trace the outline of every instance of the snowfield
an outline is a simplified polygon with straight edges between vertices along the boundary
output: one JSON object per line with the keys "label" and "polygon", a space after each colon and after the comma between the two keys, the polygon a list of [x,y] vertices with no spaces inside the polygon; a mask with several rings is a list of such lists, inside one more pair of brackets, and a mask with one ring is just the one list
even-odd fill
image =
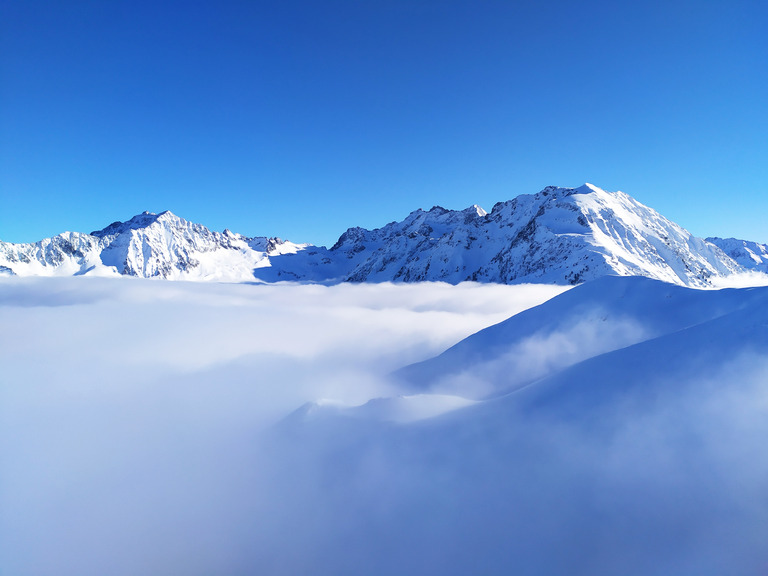
{"label": "snowfield", "polygon": [[0,575],[395,574],[758,575],[768,571],[768,347],[768,287],[698,290],[640,277],[605,277],[578,286],[417,283],[335,285],[168,283],[132,278],[0,278]]}

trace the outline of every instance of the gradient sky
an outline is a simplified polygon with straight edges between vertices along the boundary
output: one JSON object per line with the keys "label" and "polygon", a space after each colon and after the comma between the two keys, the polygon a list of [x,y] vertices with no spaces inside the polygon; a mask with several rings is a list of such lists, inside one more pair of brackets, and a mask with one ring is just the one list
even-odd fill
{"label": "gradient sky", "polygon": [[171,211],[211,228],[330,245],[349,226],[378,227],[435,204],[458,209],[477,203],[489,210],[494,203],[550,185],[576,186],[588,181],[608,190],[623,190],[698,235],[736,236],[768,243],[768,2],[761,0],[637,2],[585,1],[317,0],[182,2],[0,0],[0,240],[30,242],[68,230],[89,232],[143,211]]}

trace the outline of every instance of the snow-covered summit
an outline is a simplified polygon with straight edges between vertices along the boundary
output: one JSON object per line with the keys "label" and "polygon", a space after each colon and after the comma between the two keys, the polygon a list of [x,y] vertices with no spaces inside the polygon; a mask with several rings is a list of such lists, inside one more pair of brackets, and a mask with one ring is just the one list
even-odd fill
{"label": "snow-covered summit", "polygon": [[168,211],[157,214],[146,211],[124,222],[116,221],[101,230],[91,232],[90,235],[102,238],[106,236],[113,236],[131,230],[135,230],[145,228],[157,221],[160,216],[168,214],[172,214]]}
{"label": "snow-covered summit", "polygon": [[464,210],[464,212],[474,213],[478,216],[482,217],[487,215],[487,212],[481,207],[476,204],[475,204]]}
{"label": "snow-covered summit", "polygon": [[269,254],[282,254],[302,249],[307,246],[284,241],[278,238],[246,237],[227,230],[222,233],[212,231],[203,225],[190,222],[167,210],[158,214],[144,212],[124,222],[117,221],[102,229],[89,234],[67,233],[35,243],[25,244],[0,243],[0,266],[8,273],[18,275],[47,275],[106,274],[169,279],[239,281],[253,280],[253,268],[269,265]]}

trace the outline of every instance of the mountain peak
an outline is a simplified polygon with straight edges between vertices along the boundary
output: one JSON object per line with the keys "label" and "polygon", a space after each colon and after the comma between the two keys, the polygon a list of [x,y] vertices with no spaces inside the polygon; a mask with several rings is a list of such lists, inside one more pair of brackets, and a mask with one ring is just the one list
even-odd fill
{"label": "mountain peak", "polygon": [[586,183],[574,189],[574,193],[588,194],[596,192],[597,193],[606,193],[606,191],[590,183]]}
{"label": "mountain peak", "polygon": [[488,213],[483,208],[476,204],[473,205],[463,210],[462,212],[480,217],[485,217]]}
{"label": "mountain peak", "polygon": [[102,238],[123,233],[129,230],[137,230],[146,228],[158,221],[172,222],[177,221],[184,221],[167,209],[159,213],[145,211],[124,222],[116,221],[112,223],[103,229],[91,232],[90,235]]}
{"label": "mountain peak", "polygon": [[178,216],[169,210],[165,210],[156,215],[156,221],[168,222],[172,222],[176,223],[181,222],[187,222],[185,219]]}
{"label": "mountain peak", "polygon": [[92,235],[100,238],[120,234],[128,230],[144,228],[157,221],[158,215],[149,211],[145,211],[137,215],[126,221],[116,221],[104,228],[90,233]]}
{"label": "mountain peak", "polygon": [[768,244],[763,244],[756,242],[733,238],[728,238],[708,237],[705,241],[716,246],[722,250],[745,269],[764,273],[768,273]]}
{"label": "mountain peak", "polygon": [[596,193],[601,194],[610,194],[609,192],[597,186],[590,183],[584,183],[583,185],[576,187],[564,187],[551,185],[546,187],[539,192],[540,195],[562,197],[583,194],[592,194]]}

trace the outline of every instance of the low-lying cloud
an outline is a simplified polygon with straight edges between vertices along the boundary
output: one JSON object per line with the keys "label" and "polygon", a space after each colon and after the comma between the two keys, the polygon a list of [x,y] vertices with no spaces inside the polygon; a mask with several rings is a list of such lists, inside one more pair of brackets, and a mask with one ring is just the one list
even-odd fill
{"label": "low-lying cloud", "polygon": [[[425,284],[421,285],[259,286],[173,283],[90,278],[11,279],[0,282],[0,573],[57,575],[210,574],[662,574],[761,574],[768,565],[763,545],[768,539],[768,460],[762,446],[768,430],[768,362],[760,350],[737,354],[726,364],[693,363],[667,383],[660,374],[641,400],[598,406],[582,419],[559,420],[515,409],[511,396],[477,403],[442,397],[439,402],[458,409],[433,418],[418,419],[441,407],[428,402],[400,410],[406,388],[384,376],[406,364],[431,357],[466,336],[563,291],[558,287]],[[643,324],[618,322],[610,331],[588,322],[561,333],[532,339],[477,377],[492,380],[517,369],[555,371],[558,355],[575,363],[586,348],[598,352],[645,337]],[[361,405],[377,397],[391,397],[346,412],[323,407]],[[323,399],[315,412],[299,409],[304,403]]]}
{"label": "low-lying cloud", "polygon": [[186,574],[231,573],[247,557],[245,573],[261,572],[248,553],[253,522],[258,522],[254,493],[255,473],[275,463],[256,459],[256,446],[261,432],[307,402],[324,398],[351,405],[400,392],[382,376],[410,362],[426,359],[467,335],[563,291],[563,287],[464,285],[349,285],[333,286],[192,284],[97,278],[11,279],[0,282],[0,574]]}

